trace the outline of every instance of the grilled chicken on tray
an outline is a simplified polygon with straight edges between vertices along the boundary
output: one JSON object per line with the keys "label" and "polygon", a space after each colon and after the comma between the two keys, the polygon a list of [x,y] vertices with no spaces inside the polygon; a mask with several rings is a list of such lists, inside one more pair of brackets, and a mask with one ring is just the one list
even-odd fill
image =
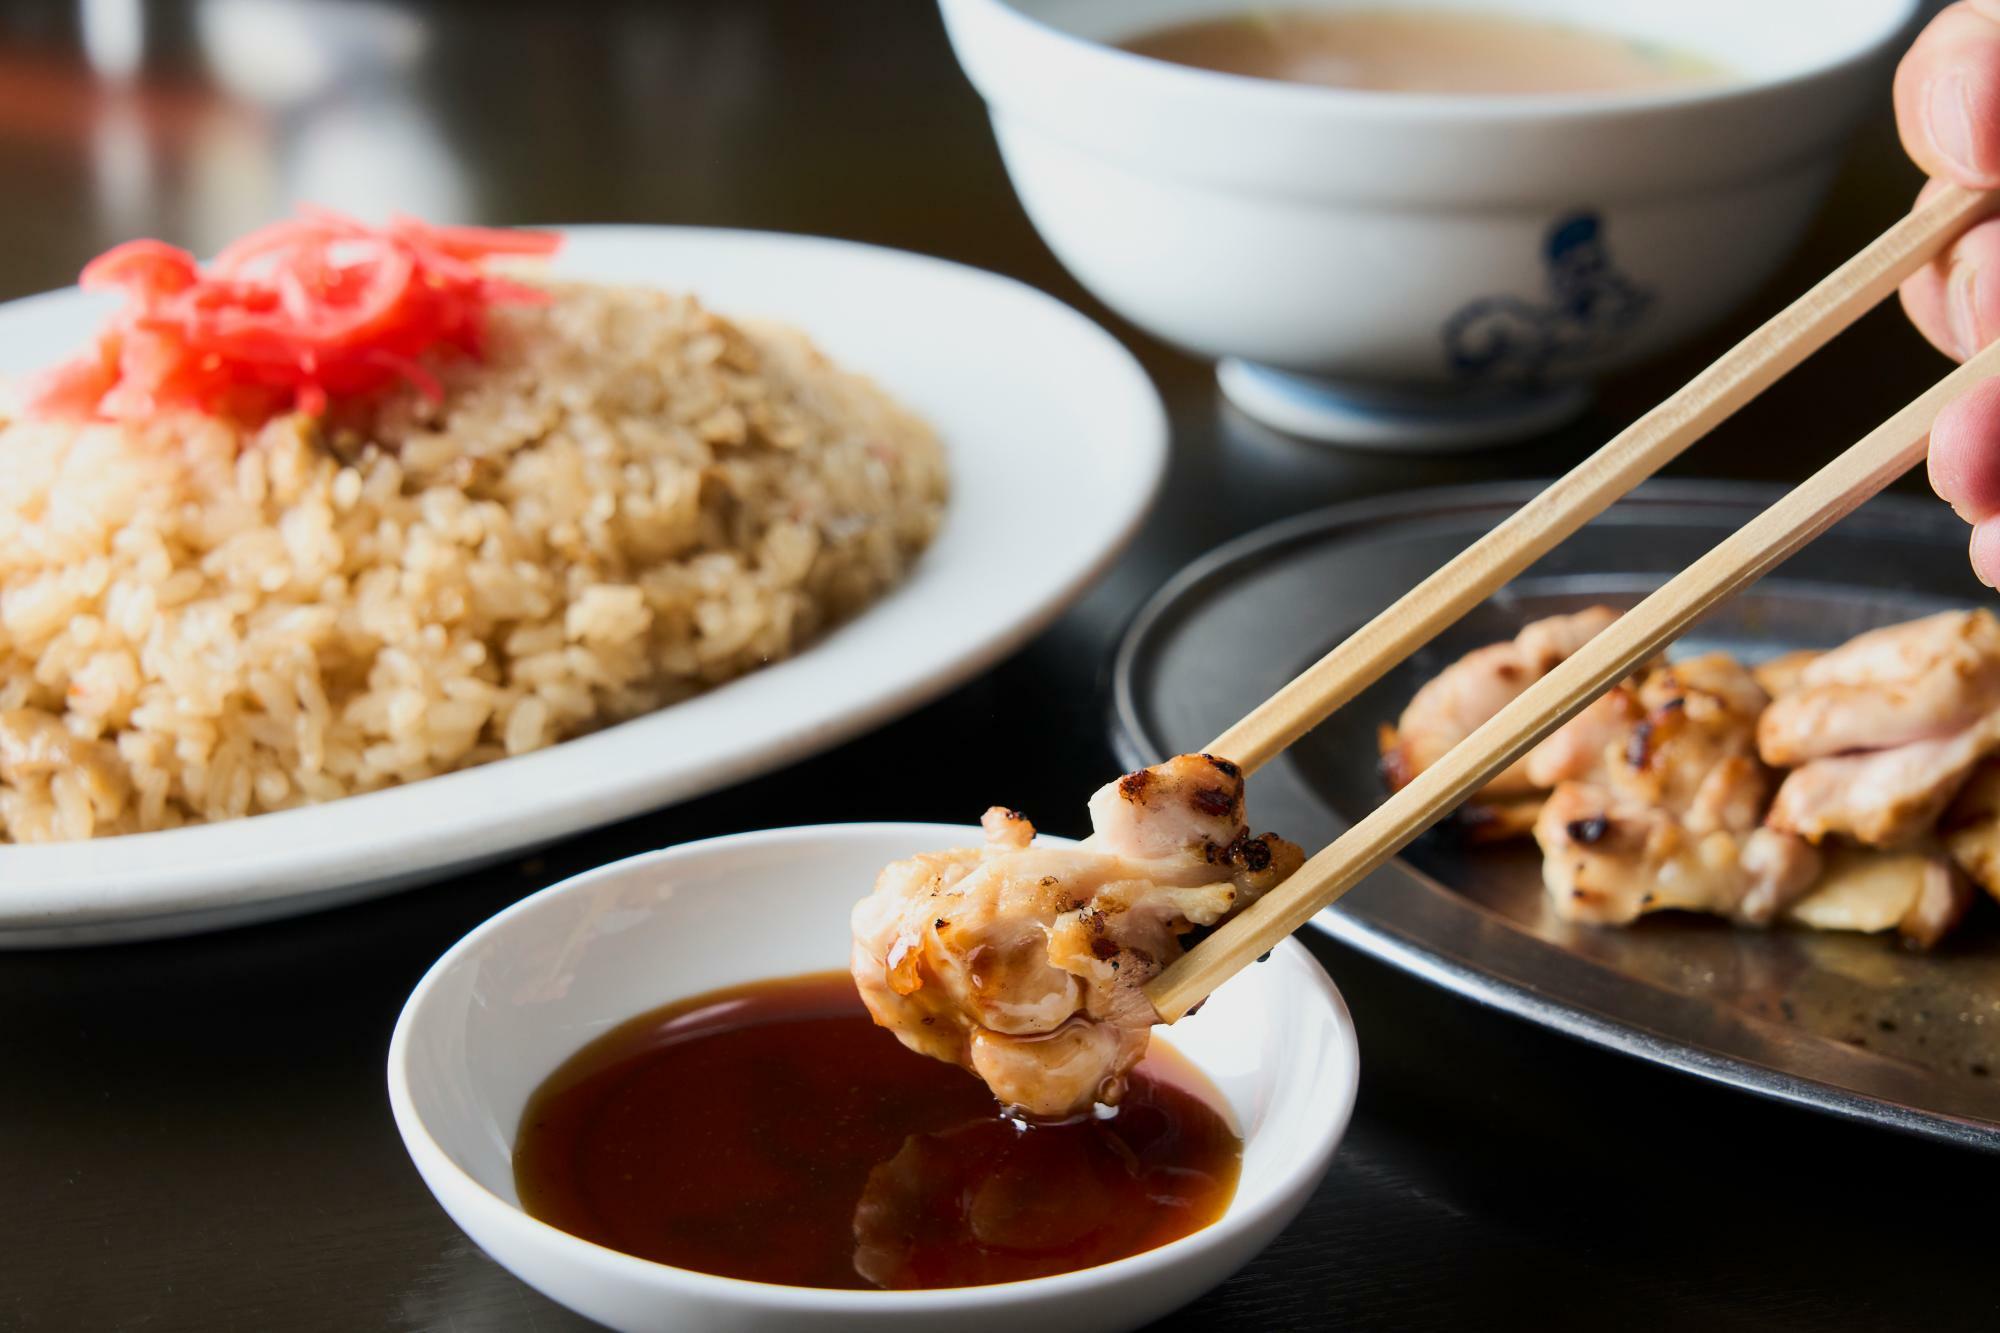
{"label": "grilled chicken on tray", "polygon": [[[1750,668],[1719,652],[1649,666],[1599,699],[1501,775],[1460,816],[1467,834],[1483,839],[1532,833],[1542,851],[1550,908],[1566,920],[1625,925],[1646,912],[1671,909],[1708,912],[1755,926],[1781,919],[1819,929],[1890,930],[1926,948],[1952,929],[1971,904],[1973,881],[2000,897],[2000,756],[2000,670],[2000,622],[1984,610],[1945,613],[1869,632],[1825,653],[1794,653]],[[1395,727],[1382,729],[1383,772],[1399,787],[1616,617],[1605,607],[1529,624],[1514,640],[1470,652],[1418,691]]]}

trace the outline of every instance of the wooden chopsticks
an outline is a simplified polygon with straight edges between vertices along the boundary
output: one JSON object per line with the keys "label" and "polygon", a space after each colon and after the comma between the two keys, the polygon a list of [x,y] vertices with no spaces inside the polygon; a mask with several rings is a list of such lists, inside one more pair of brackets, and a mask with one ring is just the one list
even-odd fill
{"label": "wooden chopsticks", "polygon": [[[1356,884],[1546,736],[1679,635],[1713,605],[1762,575],[1923,459],[1931,423],[1943,406],[1979,379],[2000,373],[2000,343],[1970,359],[1603,631],[1265,896],[1173,963],[1146,988],[1164,1021],[1172,1021]],[[1971,223],[1993,211],[1994,197],[1950,189],[1898,224],[1655,410],[1260,706],[1210,748],[1249,767],[1268,759],[1654,470],[1854,319]]]}
{"label": "wooden chopsticks", "polygon": [[1874,306],[1972,224],[2000,209],[2000,192],[1977,192],[1951,187],[1937,193],[1481,539],[1419,584],[1204,748],[1251,772],[1291,744],[1739,409]]}

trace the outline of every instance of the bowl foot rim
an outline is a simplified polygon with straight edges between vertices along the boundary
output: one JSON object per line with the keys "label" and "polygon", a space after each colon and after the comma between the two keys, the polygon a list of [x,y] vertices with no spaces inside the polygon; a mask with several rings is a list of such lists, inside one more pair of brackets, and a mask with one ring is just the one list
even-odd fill
{"label": "bowl foot rim", "polygon": [[1216,375],[1222,392],[1237,408],[1266,425],[1307,440],[1358,449],[1452,451],[1473,449],[1512,442],[1548,432],[1581,414],[1592,397],[1588,385],[1566,384],[1503,392],[1374,386],[1286,371],[1231,356],[1218,363]]}

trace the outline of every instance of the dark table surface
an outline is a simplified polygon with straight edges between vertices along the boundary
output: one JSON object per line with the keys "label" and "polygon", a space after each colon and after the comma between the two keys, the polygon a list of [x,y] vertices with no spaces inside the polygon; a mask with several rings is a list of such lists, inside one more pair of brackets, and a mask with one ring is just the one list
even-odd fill
{"label": "dark table surface", "polygon": [[[590,866],[667,843],[756,827],[854,818],[965,820],[996,799],[1025,808],[1052,831],[1075,832],[1084,796],[1110,771],[1099,666],[1137,602],[1196,553],[1275,517],[1339,500],[1422,485],[1553,474],[1623,424],[1895,217],[1916,188],[1881,105],[1796,259],[1728,329],[1606,386],[1589,416],[1558,434],[1511,450],[1443,460],[1365,456],[1294,443],[1260,430],[1220,402],[1210,370],[1108,316],[1055,264],[1013,200],[978,102],[955,68],[932,9],[917,1],[398,5],[229,0],[179,6],[99,0],[69,8],[0,3],[0,296],[59,286],[95,250],[134,233],[157,234],[204,251],[305,197],[375,215],[391,209],[493,222],[608,221],[728,225],[838,235],[946,256],[1027,279],[1104,321],[1140,355],[1171,411],[1175,465],[1159,510],[1118,568],[1040,640],[985,677],[877,733],[775,775],[563,843],[515,863],[338,912],[180,941],[0,958],[0,1327],[26,1329],[561,1329],[583,1325],[485,1259],[434,1204],[403,1154],[384,1098],[383,1058],[397,1008],[423,969],[466,930],[520,896]],[[2000,1161],[1815,1117],[1624,1060],[1460,1001],[1315,937],[1311,942],[1348,995],[1363,1041],[1362,1095],[1349,1139],[1307,1211],[1271,1250],[1168,1327],[1482,1327],[1519,1322],[1581,1328],[1992,1328],[2000,1314],[1990,1255]],[[1676,465],[1679,475],[1794,478],[1935,379],[1944,365],[1889,309],[1878,312]],[[934,765],[942,750],[993,754],[988,766]]]}

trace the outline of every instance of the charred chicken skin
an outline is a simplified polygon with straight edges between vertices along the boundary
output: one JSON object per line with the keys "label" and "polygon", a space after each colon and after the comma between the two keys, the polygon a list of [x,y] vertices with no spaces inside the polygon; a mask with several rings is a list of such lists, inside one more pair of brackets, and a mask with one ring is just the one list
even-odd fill
{"label": "charred chicken skin", "polygon": [[1533,831],[1544,854],[1544,876],[1553,909],[1566,919],[1623,924],[1648,911],[1672,909],[1706,911],[1761,926],[1807,890],[1818,871],[1818,857],[1804,839],[1758,827],[1773,783],[1755,753],[1755,730],[1767,697],[1750,672],[1725,654],[1708,654],[1654,670],[1602,697],[1529,754],[1529,772],[1555,786]]}
{"label": "charred chicken skin", "polygon": [[1182,952],[1184,934],[1220,922],[1285,878],[1304,860],[1298,847],[1272,834],[1253,835],[1244,814],[1242,773],[1233,764],[1205,755],[1184,755],[1109,782],[1089,800],[1094,834],[1076,847],[1037,846],[1027,817],[997,806],[982,818],[984,846],[917,855],[888,866],[853,912],[852,974],[874,1018],[913,1050],[963,1066],[984,1080],[1002,1102],[1037,1118],[1062,1118],[1120,1100],[1126,1072],[1144,1055],[1156,1014],[1142,988]]}
{"label": "charred chicken skin", "polygon": [[[1533,749],[1477,799],[1460,826],[1481,840],[1530,828],[1541,848],[1550,908],[1563,919],[1620,925],[1657,909],[1701,910],[1759,926],[1780,919],[1820,929],[1895,930],[1912,944],[1929,948],[1953,928],[1968,908],[1974,882],[2000,894],[2000,622],[1986,610],[1944,613],[1867,632],[1830,651],[1797,651],[1748,668],[1719,653],[1647,668],[1601,697]],[[1514,640],[1470,653],[1417,693],[1396,729],[1385,728],[1385,769],[1393,785],[1481,724],[1520,691],[1532,666],[1553,667],[1548,644],[1581,645],[1609,611],[1538,622]]]}

